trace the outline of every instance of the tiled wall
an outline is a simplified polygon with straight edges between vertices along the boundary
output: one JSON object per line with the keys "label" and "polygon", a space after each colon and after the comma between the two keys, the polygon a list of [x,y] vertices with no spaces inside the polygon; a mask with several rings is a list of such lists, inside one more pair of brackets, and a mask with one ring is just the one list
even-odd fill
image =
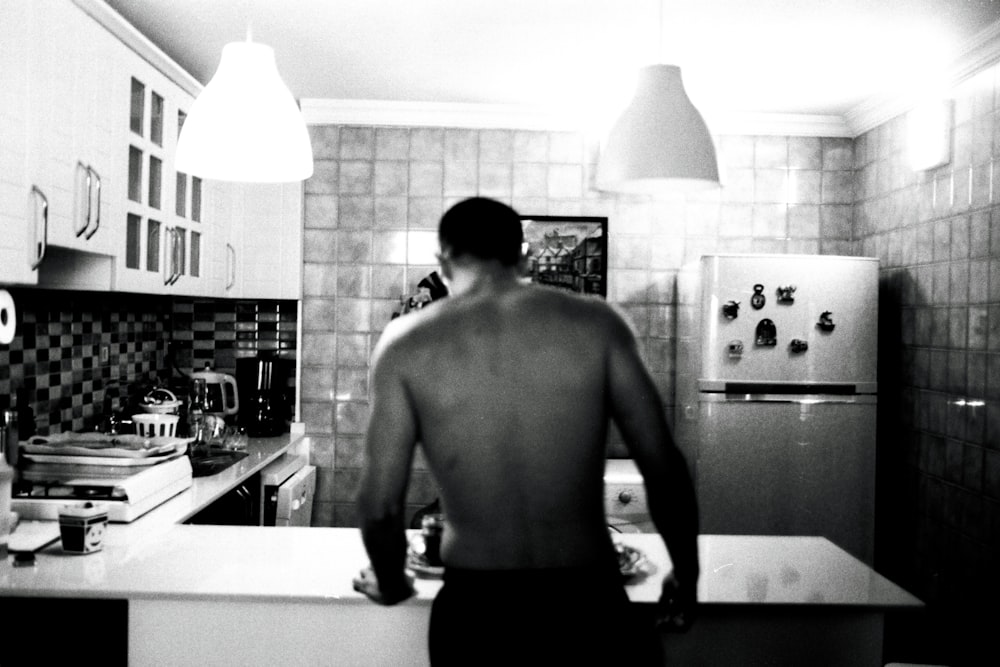
{"label": "tiled wall", "polygon": [[[436,227],[441,214],[455,201],[474,195],[490,196],[510,204],[522,214],[596,215],[609,217],[609,299],[626,310],[635,327],[643,355],[661,389],[668,415],[672,413],[674,388],[674,313],[676,273],[684,262],[711,251],[850,254],[853,204],[853,142],[846,139],[723,136],[718,143],[725,184],[723,190],[672,201],[602,197],[592,187],[596,147],[579,134],[559,132],[390,127],[312,126],[315,174],[305,185],[305,235],[302,358],[302,417],[313,444],[313,462],[320,470],[313,525],[356,525],[354,498],[362,464],[363,433],[368,414],[370,349],[400,304],[400,297],[415,292],[417,282],[435,267]],[[432,500],[437,491],[419,456],[407,500],[410,513]],[[620,443],[611,442],[611,455],[621,455]]]}
{"label": "tiled wall", "polygon": [[[9,346],[0,346],[0,408],[16,403],[19,410],[29,403],[33,413],[37,432],[89,430],[99,422],[106,393],[114,398],[125,395],[118,382],[133,392],[180,376],[170,368],[168,342],[178,368],[186,372],[204,367],[206,360],[222,372],[235,373],[235,358],[267,350],[295,358],[296,326],[296,302],[213,300],[161,296],[75,292],[10,287],[17,309],[15,338]],[[106,346],[109,353],[107,361],[100,360],[100,348]]]}
{"label": "tiled wall", "polygon": [[[881,463],[883,472],[880,476],[881,557],[887,569],[923,599],[954,609],[973,603],[993,605],[1000,590],[1000,414],[1000,180],[1000,122],[995,69],[963,85],[955,98],[951,163],[931,171],[915,173],[906,166],[906,117],[897,118],[856,139],[858,198],[855,227],[862,254],[881,257],[883,325],[880,364]],[[951,640],[956,647],[965,641],[957,636]]]}

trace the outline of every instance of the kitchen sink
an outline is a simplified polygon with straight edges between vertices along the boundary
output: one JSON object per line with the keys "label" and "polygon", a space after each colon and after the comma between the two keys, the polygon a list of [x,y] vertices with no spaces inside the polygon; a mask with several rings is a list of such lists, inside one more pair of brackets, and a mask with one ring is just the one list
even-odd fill
{"label": "kitchen sink", "polygon": [[220,447],[194,447],[189,454],[193,472],[193,477],[201,477],[215,475],[248,456],[248,452],[227,449]]}

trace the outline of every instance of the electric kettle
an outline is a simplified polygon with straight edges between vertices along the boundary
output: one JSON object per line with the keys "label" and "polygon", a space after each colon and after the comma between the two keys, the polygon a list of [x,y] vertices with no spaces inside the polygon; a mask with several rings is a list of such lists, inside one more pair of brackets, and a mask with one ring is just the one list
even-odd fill
{"label": "electric kettle", "polygon": [[205,370],[193,372],[190,376],[192,380],[204,379],[206,386],[208,413],[226,417],[238,414],[240,405],[236,380],[233,376],[223,373],[212,371],[210,365],[206,363]]}

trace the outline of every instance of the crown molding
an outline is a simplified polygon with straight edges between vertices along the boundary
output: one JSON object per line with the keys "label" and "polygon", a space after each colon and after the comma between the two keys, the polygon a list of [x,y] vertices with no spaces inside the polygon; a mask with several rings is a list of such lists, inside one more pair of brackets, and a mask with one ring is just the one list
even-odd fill
{"label": "crown molding", "polygon": [[[419,127],[438,127],[559,131],[585,131],[582,122],[570,114],[563,114],[535,107],[511,105],[459,104],[420,102],[406,102],[371,100],[346,100],[306,98],[299,101],[307,125],[360,125]],[[709,116],[707,120],[713,134],[851,137],[849,128],[839,116],[753,113],[727,113]]]}
{"label": "crown molding", "polygon": [[[997,21],[966,41],[960,49],[960,54],[948,71],[946,84],[953,89],[990,67],[1000,62],[1000,21]],[[919,102],[916,96],[899,96],[877,95],[860,103],[846,113],[844,119],[853,136],[858,136],[912,109]]]}
{"label": "crown molding", "polygon": [[194,98],[202,91],[203,85],[113,9],[102,0],[73,0],[73,3],[135,52],[150,63],[171,80]]}

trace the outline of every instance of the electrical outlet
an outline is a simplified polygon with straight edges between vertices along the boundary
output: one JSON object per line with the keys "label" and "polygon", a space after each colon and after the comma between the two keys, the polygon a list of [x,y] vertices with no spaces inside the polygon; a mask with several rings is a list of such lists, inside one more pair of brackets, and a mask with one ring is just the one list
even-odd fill
{"label": "electrical outlet", "polygon": [[101,345],[99,349],[99,361],[101,364],[105,364],[109,363],[110,357],[110,349],[109,345]]}

